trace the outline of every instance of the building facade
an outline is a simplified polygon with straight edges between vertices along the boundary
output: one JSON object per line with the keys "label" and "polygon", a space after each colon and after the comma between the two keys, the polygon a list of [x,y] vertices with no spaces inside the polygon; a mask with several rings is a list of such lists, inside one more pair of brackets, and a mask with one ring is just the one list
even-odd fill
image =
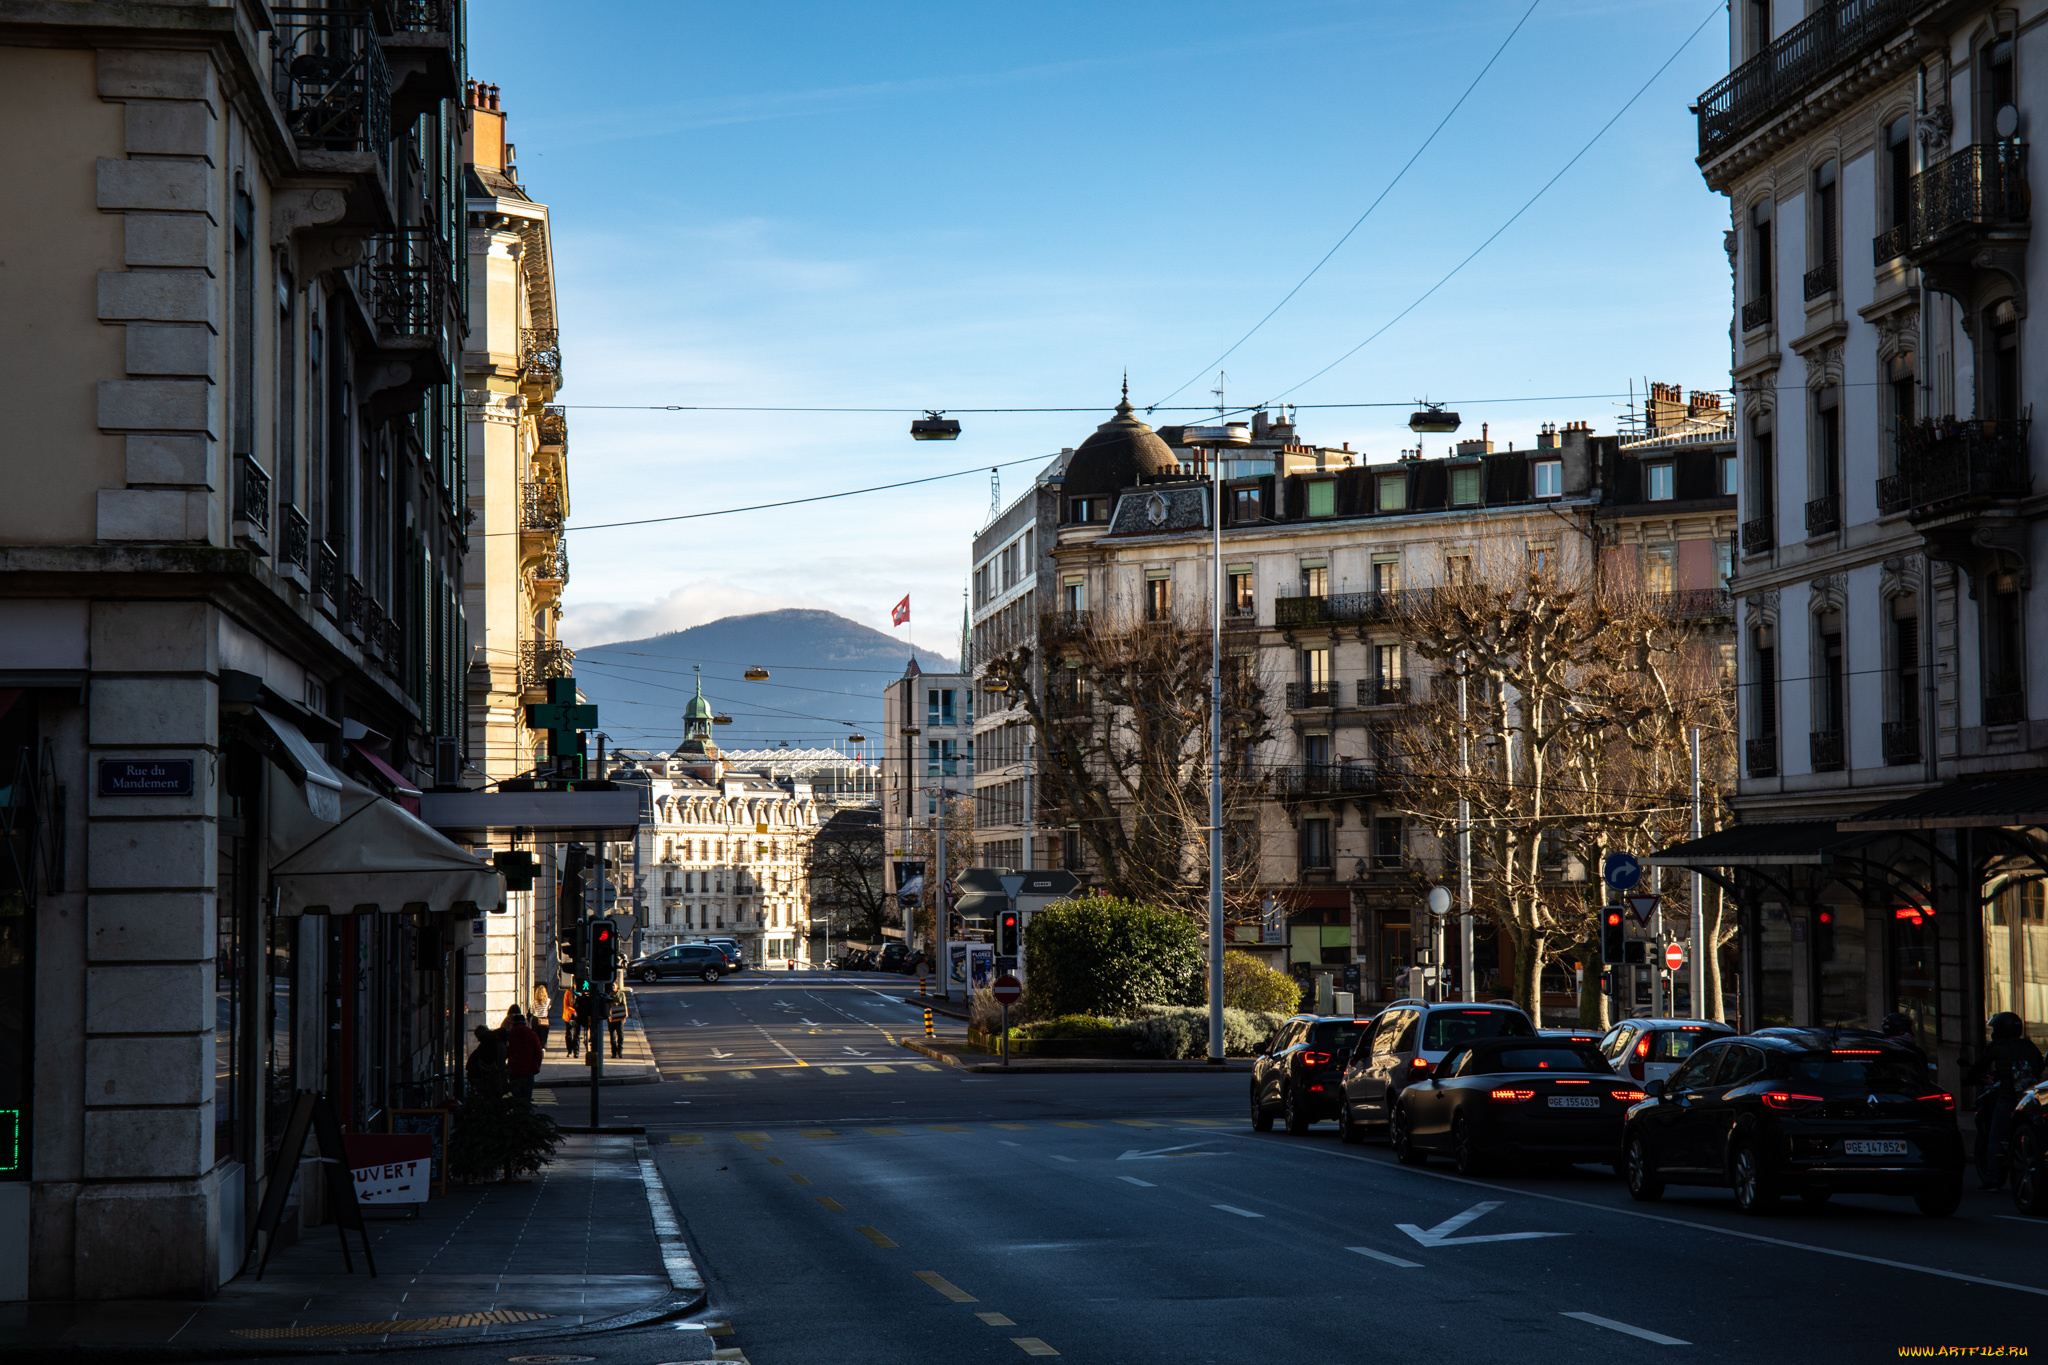
{"label": "building facade", "polygon": [[2036,889],[2044,841],[2032,788],[2048,755],[2048,669],[2029,567],[2044,537],[2028,414],[2042,361],[2025,301],[2031,256],[2026,90],[2048,84],[2048,43],[2040,8],[1880,0],[1841,22],[1833,6],[1803,18],[1789,6],[1732,6],[1729,75],[1699,100],[1699,164],[1709,185],[1730,198],[1731,330],[1741,471],[1741,546],[1733,585],[1741,606],[1742,825],[1666,855],[1717,880],[1740,905],[1751,980],[1745,1023],[1870,1025],[1895,1009],[1909,1015],[1952,1086],[1979,1045],[1987,1012],[2017,1008],[2036,1038],[2048,1038],[2048,953]]}
{"label": "building facade", "polygon": [[[0,749],[11,852],[2,884],[0,1086],[10,1165],[0,1172],[0,1299],[206,1296],[241,1269],[294,1092],[324,1092],[350,1132],[375,1128],[389,1109],[440,1105],[460,1086],[463,957],[472,926],[503,901],[495,874],[415,820],[420,787],[459,770],[465,731],[463,571],[466,497],[458,374],[465,305],[461,167],[462,8],[449,4],[274,11],[242,6],[0,8],[0,87],[10,91],[9,165],[18,205],[0,228],[8,261],[0,303],[14,330],[15,444],[16,495],[0,512]],[[367,845],[442,861],[453,880],[439,888],[366,870],[344,889],[322,863],[321,837],[347,823]],[[278,1235],[322,1214],[308,1180]]]}
{"label": "building facade", "polygon": [[[963,821],[971,825],[975,772],[976,682],[970,673],[924,673],[913,655],[903,676],[885,686],[880,770],[882,825],[888,860],[887,889],[901,901],[907,893],[920,898],[903,907],[906,941],[930,950],[931,911],[938,903],[935,887],[941,870],[923,849],[935,850],[942,835],[948,850],[972,848],[971,840],[961,838]],[[916,884],[901,875],[907,862],[926,863]],[[948,877],[963,869],[947,867]]]}

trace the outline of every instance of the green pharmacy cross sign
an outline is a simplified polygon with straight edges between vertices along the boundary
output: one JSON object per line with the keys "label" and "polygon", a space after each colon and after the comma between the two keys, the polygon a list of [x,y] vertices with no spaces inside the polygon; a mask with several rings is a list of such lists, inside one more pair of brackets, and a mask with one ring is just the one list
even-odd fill
{"label": "green pharmacy cross sign", "polygon": [[571,677],[548,680],[548,702],[528,705],[525,709],[528,728],[549,732],[550,777],[567,780],[583,779],[586,749],[584,732],[598,725],[598,707],[576,703],[576,681]]}
{"label": "green pharmacy cross sign", "polygon": [[0,1109],[0,1173],[13,1172],[20,1168],[22,1157],[22,1111],[18,1109]]}

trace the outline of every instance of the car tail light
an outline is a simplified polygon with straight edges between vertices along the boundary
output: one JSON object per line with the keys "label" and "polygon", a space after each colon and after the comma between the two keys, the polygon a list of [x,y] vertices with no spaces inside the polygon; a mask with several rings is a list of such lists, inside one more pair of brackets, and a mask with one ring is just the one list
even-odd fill
{"label": "car tail light", "polygon": [[1613,1097],[1623,1102],[1632,1104],[1641,1101],[1646,1098],[1646,1093],[1639,1089],[1617,1089],[1610,1092]]}
{"label": "car tail light", "polygon": [[1938,1102],[1944,1110],[1954,1110],[1956,1106],[1955,1098],[1952,1093],[1943,1092],[1918,1097],[1921,1103]]}
{"label": "car tail light", "polygon": [[1552,1082],[1557,1085],[1588,1085],[1591,1083],[1585,1080],[1567,1079],[1560,1078]]}
{"label": "car tail light", "polygon": [[1306,1051],[1302,1054],[1302,1060],[1307,1064],[1313,1066],[1328,1065],[1332,1060],[1332,1053],[1317,1051]]}
{"label": "car tail light", "polygon": [[1311,1092],[1321,1092],[1326,1088],[1321,1084],[1314,1084],[1308,1087]]}
{"label": "car tail light", "polygon": [[1775,1110],[1786,1112],[1797,1112],[1823,1102],[1823,1097],[1779,1091],[1763,1093],[1760,1098],[1769,1107]]}
{"label": "car tail light", "polygon": [[1411,1060],[1411,1068],[1428,1068],[1431,1064],[1426,1058],[1419,1056]]}
{"label": "car tail light", "polygon": [[1490,1097],[1494,1102],[1505,1103],[1518,1103],[1525,1102],[1533,1098],[1537,1092],[1532,1088],[1526,1089],[1504,1087],[1493,1089],[1490,1093]]}
{"label": "car tail light", "polygon": [[1844,1055],[1873,1056],[1882,1055],[1879,1049],[1834,1049],[1831,1055]]}
{"label": "car tail light", "polygon": [[1645,1034],[1637,1043],[1634,1049],[1635,1055],[1640,1058],[1647,1058],[1651,1047],[1651,1035]]}

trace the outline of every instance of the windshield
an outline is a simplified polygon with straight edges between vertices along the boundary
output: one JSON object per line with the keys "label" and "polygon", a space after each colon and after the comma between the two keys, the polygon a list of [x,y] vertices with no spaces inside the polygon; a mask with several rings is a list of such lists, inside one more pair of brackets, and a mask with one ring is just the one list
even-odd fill
{"label": "windshield", "polygon": [[1815,1085],[1840,1093],[1878,1093],[1913,1096],[1923,1093],[1929,1083],[1924,1067],[1896,1054],[1872,1055],[1844,1055],[1840,1053],[1801,1054],[1791,1059],[1789,1080]]}
{"label": "windshield", "polygon": [[1534,1046],[1484,1050],[1475,1054],[1471,1062],[1461,1069],[1461,1074],[1495,1074],[1532,1071],[1559,1071],[1581,1073],[1611,1074],[1610,1069],[1593,1046]]}
{"label": "windshield", "polygon": [[1427,1021],[1422,1049],[1426,1052],[1441,1052],[1475,1040],[1499,1037],[1534,1037],[1535,1030],[1525,1015],[1518,1011],[1498,1009],[1448,1011],[1432,1014]]}
{"label": "windshield", "polygon": [[1310,1045],[1316,1049],[1332,1051],[1355,1046],[1359,1038],[1371,1028],[1371,1021],[1326,1021],[1315,1024],[1310,1036]]}

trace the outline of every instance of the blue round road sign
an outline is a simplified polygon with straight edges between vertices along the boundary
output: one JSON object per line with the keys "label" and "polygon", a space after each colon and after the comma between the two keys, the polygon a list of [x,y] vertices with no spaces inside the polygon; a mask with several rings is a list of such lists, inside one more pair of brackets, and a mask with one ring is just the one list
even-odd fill
{"label": "blue round road sign", "polygon": [[1613,852],[1606,857],[1603,867],[1603,878],[1610,887],[1620,891],[1626,891],[1637,885],[1641,878],[1641,865],[1633,855],[1623,852]]}

